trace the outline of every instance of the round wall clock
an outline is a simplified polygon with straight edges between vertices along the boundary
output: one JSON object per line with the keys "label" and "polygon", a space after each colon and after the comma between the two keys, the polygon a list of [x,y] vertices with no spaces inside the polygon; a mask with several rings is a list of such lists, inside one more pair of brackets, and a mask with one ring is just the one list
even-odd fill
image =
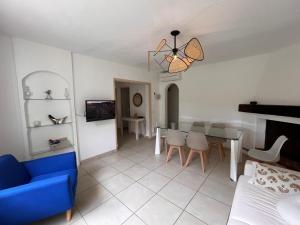
{"label": "round wall clock", "polygon": [[141,105],[143,101],[142,95],[140,93],[136,93],[135,95],[134,93],[133,100],[133,104],[137,107],[141,106]]}

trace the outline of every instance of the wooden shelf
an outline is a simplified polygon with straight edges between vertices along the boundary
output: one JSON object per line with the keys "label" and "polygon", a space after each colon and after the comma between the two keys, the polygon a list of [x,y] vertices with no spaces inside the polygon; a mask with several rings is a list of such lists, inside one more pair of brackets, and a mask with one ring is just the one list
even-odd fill
{"label": "wooden shelf", "polygon": [[56,126],[60,126],[68,124],[72,124],[72,122],[64,122],[66,123],[58,124],[46,124],[39,126],[34,127],[36,126],[29,126],[26,128],[30,129],[39,128],[47,127]]}

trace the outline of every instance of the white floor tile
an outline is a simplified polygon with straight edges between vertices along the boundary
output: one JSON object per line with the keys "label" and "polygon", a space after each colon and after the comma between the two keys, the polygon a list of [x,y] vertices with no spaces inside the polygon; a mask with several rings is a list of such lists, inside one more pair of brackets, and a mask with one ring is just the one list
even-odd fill
{"label": "white floor tile", "polygon": [[76,222],[82,218],[79,212],[74,208],[72,210],[72,217],[71,221],[68,222],[66,219],[66,214],[64,213],[59,214],[55,216],[33,223],[32,225],[68,225],[72,224]]}
{"label": "white floor tile", "polygon": [[127,170],[126,169],[123,173],[128,176],[135,180],[138,180],[143,177],[151,171],[146,168],[139,165],[136,165],[132,167]]}
{"label": "white floor tile", "polygon": [[108,166],[103,168],[102,168],[91,173],[92,176],[99,182],[101,182],[119,173],[120,172],[112,167]]}
{"label": "white floor tile", "polygon": [[114,168],[120,171],[121,172],[128,169],[129,168],[135,165],[137,163],[134,163],[134,162],[127,159],[126,159],[122,158],[124,159],[118,161],[111,165]]}
{"label": "white floor tile", "polygon": [[80,219],[77,221],[71,224],[72,225],[87,225],[83,218],[81,219]]}
{"label": "white floor tile", "polygon": [[133,161],[137,163],[140,163],[148,158],[148,154],[143,152],[139,153],[138,153],[128,157],[131,161]]}
{"label": "white floor tile", "polygon": [[105,187],[105,188],[115,195],[129,186],[135,182],[133,179],[123,174],[119,174],[115,176],[106,180],[100,183]]}
{"label": "white floor tile", "polygon": [[230,211],[230,207],[227,205],[213,199],[201,193],[197,193],[188,206],[187,205],[186,211],[190,213],[195,216],[202,221],[210,225],[226,225]]}
{"label": "white floor tile", "polygon": [[95,158],[87,160],[82,163],[81,163],[80,167],[81,167],[85,170],[90,173],[94,171],[104,167],[108,165],[107,163],[103,161],[99,158]]}
{"label": "white floor tile", "polygon": [[213,198],[226,204],[231,205],[234,195],[235,187],[234,187],[231,185],[220,183],[216,181],[209,179],[207,179],[207,180],[202,187],[201,187],[199,192],[203,193]]}
{"label": "white floor tile", "polygon": [[89,188],[98,184],[97,180],[93,177],[89,175],[85,175],[78,177],[77,192],[78,193],[79,193]]}
{"label": "white floor tile", "polygon": [[138,216],[148,225],[172,225],[176,220],[178,218],[182,211],[180,208],[171,203],[159,196],[155,196],[140,209],[137,213]]}
{"label": "white floor tile", "polygon": [[149,158],[141,163],[141,165],[149,169],[149,170],[153,170],[157,168],[163,164],[164,162],[165,161],[159,158],[153,157],[152,157],[150,158]]}
{"label": "white floor tile", "polygon": [[104,203],[100,206],[84,216],[84,218],[88,225],[119,225],[123,223],[126,219],[132,215],[132,212],[125,206],[115,198],[114,197]]}
{"label": "white floor tile", "polygon": [[164,164],[156,169],[155,172],[159,173],[170,178],[172,178],[179,174],[183,169],[180,164],[181,163],[174,163],[170,162],[166,164]]}
{"label": "white floor tile", "polygon": [[183,213],[178,219],[175,224],[176,225],[206,225],[206,224],[198,219],[192,215],[186,212],[183,212]]}
{"label": "white floor tile", "polygon": [[137,210],[149,200],[154,194],[154,193],[143,186],[137,183],[135,183],[129,187],[118,194],[116,196],[118,199],[130,209],[133,211],[135,211]]}
{"label": "white floor tile", "polygon": [[145,225],[145,223],[143,223],[143,221],[135,215],[132,215],[127,221],[126,220],[124,224],[123,222],[123,225]]}
{"label": "white floor tile", "polygon": [[193,172],[185,170],[178,175],[174,178],[175,181],[185,185],[186,186],[192,189],[197,191],[203,183],[204,182],[206,178],[202,176],[198,173]]}
{"label": "white floor tile", "polygon": [[168,183],[171,179],[159,174],[155,172],[151,172],[141,179],[138,182],[146,187],[151,190],[155,192],[158,192],[162,187]]}
{"label": "white floor tile", "polygon": [[101,185],[96,185],[78,194],[76,198],[76,205],[78,209],[81,213],[83,215],[96,208],[97,207],[106,200],[113,196]]}
{"label": "white floor tile", "polygon": [[165,198],[179,207],[183,209],[185,208],[196,192],[196,191],[193,190],[187,187],[182,184],[178,183],[174,181],[172,181],[166,185],[159,193],[159,195]]}

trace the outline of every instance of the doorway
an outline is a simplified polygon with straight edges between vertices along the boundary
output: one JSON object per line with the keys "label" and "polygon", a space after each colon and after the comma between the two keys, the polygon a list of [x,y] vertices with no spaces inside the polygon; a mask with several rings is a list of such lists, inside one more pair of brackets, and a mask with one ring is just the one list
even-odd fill
{"label": "doorway", "polygon": [[[145,137],[152,138],[151,101],[151,83],[135,81],[119,79],[114,79],[115,90],[116,110],[116,136],[117,148],[127,145],[129,142],[138,144],[140,139],[142,139]],[[139,120],[137,127],[135,121]]]}
{"label": "doorway", "polygon": [[178,129],[179,117],[179,89],[177,85],[175,84],[171,84],[167,89],[167,112],[167,127],[170,128],[174,129]]}

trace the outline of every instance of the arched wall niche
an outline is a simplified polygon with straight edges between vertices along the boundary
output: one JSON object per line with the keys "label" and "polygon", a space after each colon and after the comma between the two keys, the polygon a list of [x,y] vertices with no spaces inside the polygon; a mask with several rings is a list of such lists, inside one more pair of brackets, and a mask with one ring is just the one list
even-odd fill
{"label": "arched wall niche", "polygon": [[56,73],[49,71],[34,71],[34,72],[27,74],[22,80],[23,95],[24,99],[45,99],[47,95],[45,92],[48,90],[51,90],[51,97],[54,99],[69,99],[70,97],[70,86],[68,81],[62,76]]}

